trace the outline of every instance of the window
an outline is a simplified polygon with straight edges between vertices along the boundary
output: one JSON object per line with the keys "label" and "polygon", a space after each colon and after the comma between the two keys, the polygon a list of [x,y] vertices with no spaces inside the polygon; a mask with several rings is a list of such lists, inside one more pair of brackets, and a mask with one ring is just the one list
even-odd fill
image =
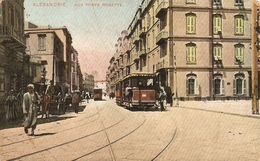
{"label": "window", "polygon": [[214,85],[214,94],[217,95],[223,95],[224,93],[224,81],[222,75],[218,74],[216,75],[214,75],[214,83],[213,81]]}
{"label": "window", "polygon": [[196,0],[186,0],[186,3],[196,3]]}
{"label": "window", "polygon": [[187,76],[186,83],[186,91],[187,95],[195,95],[199,94],[199,89],[198,80],[196,74],[190,73],[192,74],[188,74]]}
{"label": "window", "polygon": [[160,47],[160,57],[163,57],[167,55],[167,43],[163,43]]}
{"label": "window", "polygon": [[239,74],[235,75],[235,78],[233,82],[233,94],[236,95],[243,95],[247,93],[247,84],[246,80],[244,76],[244,74]]}
{"label": "window", "polygon": [[38,50],[46,50],[46,35],[44,34],[42,35],[38,35]]}
{"label": "window", "polygon": [[160,31],[164,29],[167,25],[167,13],[166,15],[160,18]]}
{"label": "window", "polygon": [[221,1],[223,0],[213,0],[213,4],[216,5],[221,5],[223,3]]}
{"label": "window", "polygon": [[213,34],[219,34],[219,32],[222,32],[222,15],[218,14],[215,14],[213,17]]}
{"label": "window", "polygon": [[213,48],[214,59],[215,61],[222,60],[222,45],[220,44],[215,44]]}
{"label": "window", "polygon": [[139,68],[139,61],[136,61],[135,66],[136,66],[136,70],[140,69]]}
{"label": "window", "polygon": [[243,5],[243,0],[235,0],[235,5],[240,5],[238,6]]}
{"label": "window", "polygon": [[196,63],[196,45],[192,43],[190,43],[186,45],[186,59],[187,63]]}
{"label": "window", "polygon": [[242,15],[236,15],[235,18],[235,34],[244,34],[244,16]]}
{"label": "window", "polygon": [[151,17],[149,12],[148,11],[147,20],[147,26],[149,27],[151,23]]}
{"label": "window", "polygon": [[196,33],[196,14],[190,13],[188,14],[186,14],[186,33],[190,34],[191,32],[192,34]]}
{"label": "window", "polygon": [[238,45],[235,45],[235,61],[236,63],[240,63],[244,62],[244,45],[240,44],[236,44]]}

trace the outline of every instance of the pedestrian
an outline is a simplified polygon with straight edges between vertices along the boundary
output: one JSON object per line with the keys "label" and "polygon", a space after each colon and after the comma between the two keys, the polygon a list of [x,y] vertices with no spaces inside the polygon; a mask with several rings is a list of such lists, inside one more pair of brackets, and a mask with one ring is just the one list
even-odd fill
{"label": "pedestrian", "polygon": [[165,94],[162,88],[159,89],[158,98],[158,103],[159,101],[161,111],[164,111],[165,110],[164,105]]}
{"label": "pedestrian", "polygon": [[5,101],[6,109],[6,119],[8,122],[11,121],[16,120],[18,117],[17,109],[16,106],[18,105],[17,100],[17,99],[14,95],[13,91],[12,89],[9,93],[9,95],[6,99]]}
{"label": "pedestrian", "polygon": [[17,95],[16,94],[17,102],[18,103],[16,109],[17,107],[17,110],[18,118],[22,119],[23,117],[23,106],[22,108],[23,102],[23,95],[24,93],[22,88],[20,88],[20,89]]}
{"label": "pedestrian", "polygon": [[31,135],[34,136],[34,130],[36,129],[37,121],[37,114],[38,114],[37,110],[40,103],[40,97],[38,93],[34,91],[34,86],[33,84],[29,84],[27,87],[28,92],[25,93],[23,97],[23,112],[26,117],[26,118],[23,124],[24,126],[24,130],[27,135],[28,133],[28,128],[31,128]]}
{"label": "pedestrian", "polygon": [[173,102],[172,98],[174,94],[173,92],[172,94],[171,88],[168,86],[165,87],[166,97],[166,103],[170,104],[171,108],[173,103]]}
{"label": "pedestrian", "polygon": [[72,102],[74,109],[75,113],[79,114],[78,113],[79,109],[80,97],[77,91],[74,92],[76,93],[74,93],[72,98]]}
{"label": "pedestrian", "polygon": [[90,98],[89,93],[86,93],[87,104],[88,102],[89,104],[89,100]]}
{"label": "pedestrian", "polygon": [[128,107],[132,107],[132,101],[133,93],[132,89],[127,82],[125,90],[125,96],[128,102]]}

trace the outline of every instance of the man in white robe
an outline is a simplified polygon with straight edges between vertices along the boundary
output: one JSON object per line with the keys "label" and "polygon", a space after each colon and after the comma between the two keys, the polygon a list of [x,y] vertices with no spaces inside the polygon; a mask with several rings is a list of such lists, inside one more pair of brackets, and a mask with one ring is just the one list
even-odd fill
{"label": "man in white robe", "polygon": [[23,97],[23,112],[26,117],[26,118],[23,124],[24,126],[24,130],[27,135],[28,133],[28,128],[32,128],[31,133],[32,137],[34,134],[34,130],[36,129],[37,121],[37,117],[38,113],[37,109],[40,103],[40,97],[37,92],[34,92],[34,85],[32,84],[30,84],[27,86],[28,92],[25,93]]}

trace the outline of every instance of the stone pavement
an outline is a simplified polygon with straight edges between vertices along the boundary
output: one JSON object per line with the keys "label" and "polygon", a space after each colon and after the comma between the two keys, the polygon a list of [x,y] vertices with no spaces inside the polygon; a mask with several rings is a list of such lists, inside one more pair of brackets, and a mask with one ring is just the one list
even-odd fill
{"label": "stone pavement", "polygon": [[[223,113],[238,115],[241,115],[249,117],[255,117],[260,118],[260,115],[258,114],[252,114],[252,100],[238,100],[236,101],[232,100],[224,101],[219,100],[215,101],[174,101],[173,106],[174,107],[190,108],[195,109],[203,110],[212,111]],[[171,106],[169,109],[172,108]]]}

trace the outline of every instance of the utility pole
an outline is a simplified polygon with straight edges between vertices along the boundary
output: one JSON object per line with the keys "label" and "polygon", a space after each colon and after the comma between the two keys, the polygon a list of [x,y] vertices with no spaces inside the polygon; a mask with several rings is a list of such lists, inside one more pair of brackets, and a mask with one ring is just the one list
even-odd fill
{"label": "utility pole", "polygon": [[260,5],[260,0],[253,0],[252,3],[252,30],[251,28],[252,34],[251,40],[252,52],[252,113],[255,114],[259,114],[258,96],[258,58],[257,39],[258,33],[257,35],[258,26],[257,22],[258,16],[257,9]]}

